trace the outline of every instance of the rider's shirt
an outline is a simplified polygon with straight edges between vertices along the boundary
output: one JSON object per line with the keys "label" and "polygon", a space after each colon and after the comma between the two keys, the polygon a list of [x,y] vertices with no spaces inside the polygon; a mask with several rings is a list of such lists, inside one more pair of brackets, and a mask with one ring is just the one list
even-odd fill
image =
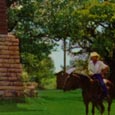
{"label": "rider's shirt", "polygon": [[89,75],[100,74],[104,68],[105,69],[107,67],[109,67],[101,61],[98,60],[95,64],[94,64],[92,60],[91,60],[88,65],[88,67]]}

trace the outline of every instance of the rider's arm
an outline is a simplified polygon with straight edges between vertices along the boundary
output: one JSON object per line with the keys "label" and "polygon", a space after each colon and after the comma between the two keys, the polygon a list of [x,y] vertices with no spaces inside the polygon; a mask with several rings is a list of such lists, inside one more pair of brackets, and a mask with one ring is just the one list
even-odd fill
{"label": "rider's arm", "polygon": [[94,75],[93,69],[91,61],[88,63],[88,72],[90,76]]}
{"label": "rider's arm", "polygon": [[107,72],[108,74],[109,68],[110,67],[102,62],[101,63],[101,69],[102,67],[101,74],[104,76]]}

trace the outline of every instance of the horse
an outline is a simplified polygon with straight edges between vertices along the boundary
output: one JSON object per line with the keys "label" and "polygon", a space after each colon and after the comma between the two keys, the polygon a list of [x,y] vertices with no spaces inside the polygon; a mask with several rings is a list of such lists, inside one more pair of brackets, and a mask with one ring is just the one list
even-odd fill
{"label": "horse", "polygon": [[70,90],[75,89],[81,88],[82,90],[82,95],[85,106],[85,109],[86,115],[88,115],[89,111],[89,106],[88,108],[90,101],[92,104],[92,115],[96,114],[95,113],[95,107],[100,111],[101,115],[103,115],[105,108],[103,102],[105,100],[107,101],[108,105],[108,115],[110,115],[111,106],[112,102],[112,98],[113,86],[112,82],[108,80],[104,80],[108,90],[108,93],[109,97],[105,98],[101,95],[103,95],[101,85],[100,87],[99,81],[95,80],[93,80],[87,76],[80,74],[75,73],[71,73],[67,79],[65,81],[63,90],[66,91]]}

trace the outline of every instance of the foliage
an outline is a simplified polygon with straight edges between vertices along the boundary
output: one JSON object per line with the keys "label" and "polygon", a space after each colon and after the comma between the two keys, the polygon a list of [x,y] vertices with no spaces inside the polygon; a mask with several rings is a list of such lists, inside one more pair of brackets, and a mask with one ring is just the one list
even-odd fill
{"label": "foliage", "polygon": [[[82,1],[61,1],[59,0],[55,1],[47,1],[47,4],[45,4],[42,6],[46,8],[46,9],[43,14],[46,16],[41,19],[43,19],[44,22],[44,18],[49,22],[47,23],[45,23],[48,31],[49,32],[48,35],[51,35],[51,38],[56,39],[54,38],[61,39],[68,39],[69,37],[70,43],[70,47],[69,51],[71,49],[73,45],[78,44],[77,48],[78,47],[81,47],[86,52],[90,52],[94,50],[98,51],[104,57],[109,56],[110,58],[114,47],[110,47],[114,45],[113,44],[115,38],[113,38],[114,34],[114,16],[115,12],[114,7],[115,7],[114,3],[104,2],[103,2],[96,0],[91,1],[89,0],[81,2]],[[109,37],[112,36],[112,39]],[[50,16],[50,20],[49,18]]]}
{"label": "foliage", "polygon": [[[53,67],[54,69],[53,61],[49,58],[49,54],[50,54],[52,49],[55,44],[52,44],[52,42],[47,35],[46,28],[43,27],[41,22],[40,20],[42,17],[42,12],[39,13],[39,10],[41,6],[42,1],[32,0],[9,0],[7,1],[8,11],[8,31],[16,35],[20,40],[20,44],[21,60],[22,63],[25,71],[26,71],[28,75],[30,80],[35,80],[35,78],[40,82],[42,78],[43,77],[44,77],[48,78],[53,76],[54,71]],[[25,77],[25,76],[26,75],[22,76]]]}
{"label": "foliage", "polygon": [[[70,48],[67,50],[71,51],[75,44],[78,44],[77,47],[81,47],[86,52],[90,52],[94,50],[98,51],[103,56],[111,56],[111,53],[113,49],[113,40],[115,39],[107,39],[110,38],[111,32],[114,34],[114,27],[110,28],[110,25],[114,26],[114,11],[115,13],[114,7],[114,3],[104,2],[97,0],[93,0],[75,1],[77,2],[73,1],[66,0],[66,1],[57,0],[55,1],[45,1],[42,6],[43,6],[44,10],[42,13],[42,17],[41,20],[44,25],[47,28],[49,37],[57,40],[64,39],[68,39],[69,37],[70,44],[69,42]],[[108,36],[107,34],[108,32]]]}
{"label": "foliage", "polygon": [[[114,36],[115,36],[113,32],[114,30],[114,26],[113,28],[114,24],[112,23],[114,23],[113,19],[115,15],[113,14],[115,14],[115,10],[114,9],[115,5],[113,4],[108,3],[104,3],[104,4],[100,6],[101,5],[96,6],[92,8],[91,8],[90,12],[91,10],[90,14],[94,16],[92,17],[97,16],[95,20],[94,19],[96,25],[97,24],[99,26],[101,26],[102,30],[101,32],[97,32],[98,35],[96,35],[96,38],[94,42],[95,44],[95,45],[91,46],[104,56],[106,57],[109,56],[107,57],[112,57],[112,54],[111,53],[114,49],[114,40],[115,40]],[[95,13],[100,11],[95,10],[95,7],[99,7],[97,8],[102,12],[100,13]],[[96,43],[97,45],[95,48]]]}
{"label": "foliage", "polygon": [[76,44],[77,42],[78,46],[77,47],[79,46],[84,49],[85,49],[85,52],[98,51],[103,57],[107,57],[111,58],[112,56],[112,52],[114,49],[114,42],[115,38],[114,31],[114,25],[115,9],[114,11],[115,4],[109,3],[110,2],[106,2],[102,3],[98,3],[84,8],[85,9],[80,9],[76,11],[72,12],[77,15],[77,19],[78,25],[76,24],[78,27],[76,33],[75,31],[71,40],[74,41],[71,43]]}
{"label": "foliage", "polygon": [[[46,74],[42,74],[43,72],[48,73],[47,69],[50,69],[48,68],[49,67],[42,69],[43,65],[40,63],[46,59],[47,60],[48,60],[48,56],[51,52],[51,50],[55,44],[54,45],[54,40],[58,40],[62,39],[63,40],[68,39],[69,41],[69,46],[68,51],[71,51],[71,49],[81,47],[82,49],[81,53],[94,51],[94,50],[100,53],[102,57],[105,57],[105,59],[109,59],[113,60],[113,53],[115,50],[115,12],[114,8],[115,6],[114,1],[88,0],[72,0],[74,1],[66,0],[54,0],[56,1],[50,0],[25,0],[20,0],[16,2],[12,0],[13,4],[12,5],[8,5],[10,9],[8,9],[9,17],[9,31],[14,33],[19,39],[20,37],[20,42],[22,61],[23,62],[26,69],[32,76],[36,73],[35,77],[36,76],[41,76],[42,78],[47,76]],[[45,62],[46,64],[44,67],[47,66],[46,60]],[[51,69],[50,73],[52,71],[52,67]],[[38,73],[35,71],[39,71]],[[38,69],[41,68],[40,70]]]}
{"label": "foliage", "polygon": [[9,31],[13,32],[19,39],[20,37],[20,45],[22,54],[24,52],[26,52],[31,53],[38,56],[39,59],[43,58],[49,54],[52,48],[52,44],[47,36],[47,35],[44,28],[42,27],[41,22],[36,19],[41,17],[42,16],[38,14],[36,10],[39,9],[39,1],[37,5],[37,1],[34,2],[34,1],[27,0],[26,2],[22,0],[20,4],[18,3],[13,6],[12,5],[8,11],[9,15],[9,22],[8,20],[9,27]]}
{"label": "foliage", "polygon": [[23,70],[22,74],[21,78],[22,76],[22,81],[25,82],[29,82],[29,76],[27,72]]}
{"label": "foliage", "polygon": [[41,84],[45,87],[44,88],[48,90],[49,89],[56,89],[56,77],[54,75],[53,77],[49,79],[43,78],[41,82],[43,83]]}
{"label": "foliage", "polygon": [[30,53],[28,53],[24,54],[26,53],[22,54],[22,58],[26,64],[24,64],[24,67],[28,74],[29,78],[30,81],[34,81],[38,82],[39,86],[40,87],[44,87],[45,83],[42,82],[44,78],[47,82],[51,77],[51,80],[53,76],[54,78],[54,65],[52,60],[50,60],[52,59],[48,57],[41,60],[41,61],[36,57],[38,56],[33,55]]}

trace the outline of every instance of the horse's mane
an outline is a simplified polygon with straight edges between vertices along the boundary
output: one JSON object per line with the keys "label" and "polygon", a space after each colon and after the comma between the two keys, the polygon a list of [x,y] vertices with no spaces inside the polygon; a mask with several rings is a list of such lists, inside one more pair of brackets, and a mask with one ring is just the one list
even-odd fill
{"label": "horse's mane", "polygon": [[81,80],[83,84],[87,84],[89,87],[90,83],[90,78],[88,76],[78,73],[73,73],[69,76],[72,76],[76,77],[80,79],[80,82]]}
{"label": "horse's mane", "polygon": [[80,79],[88,81],[90,81],[90,78],[88,76],[78,73],[72,73],[75,74],[80,77]]}

